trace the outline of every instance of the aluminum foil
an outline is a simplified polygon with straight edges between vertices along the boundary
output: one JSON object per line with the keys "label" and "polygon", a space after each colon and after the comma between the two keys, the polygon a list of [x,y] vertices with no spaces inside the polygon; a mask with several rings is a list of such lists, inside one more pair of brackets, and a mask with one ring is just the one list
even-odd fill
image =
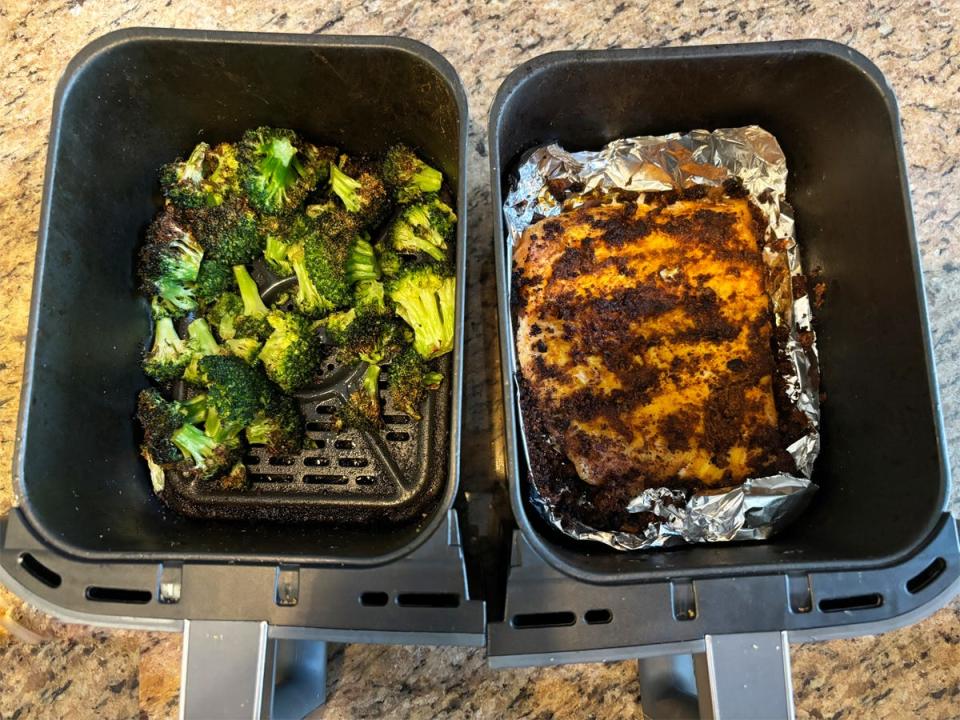
{"label": "aluminum foil", "polygon": [[[788,398],[808,419],[808,433],[786,448],[796,462],[797,474],[750,478],[739,486],[700,493],[663,488],[649,488],[628,503],[628,512],[649,512],[658,517],[639,534],[598,530],[571,518],[560,517],[531,482],[531,502],[548,521],[570,537],[601,542],[620,550],[635,550],[687,543],[767,539],[801,512],[817,488],[809,479],[819,450],[819,372],[810,301],[805,285],[793,281],[803,275],[795,239],[793,213],[785,198],[787,173],[786,159],[774,136],[757,126],[663,135],[617,139],[598,151],[570,152],[555,144],[534,149],[521,161],[503,207],[510,251],[530,223],[574,207],[590,199],[623,191],[650,193],[681,189],[696,185],[720,186],[730,178],[739,178],[770,222],[763,250],[768,286],[777,325],[790,329],[785,347],[791,370],[784,376]],[[511,372],[517,377],[515,346],[511,348]],[[525,452],[530,456],[521,412],[521,431]],[[508,263],[512,265],[512,252],[507,253]]]}

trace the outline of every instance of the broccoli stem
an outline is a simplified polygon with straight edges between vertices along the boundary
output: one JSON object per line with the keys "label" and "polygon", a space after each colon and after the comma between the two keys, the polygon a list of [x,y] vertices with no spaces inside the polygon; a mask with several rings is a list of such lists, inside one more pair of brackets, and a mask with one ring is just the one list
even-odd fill
{"label": "broccoli stem", "polygon": [[244,265],[234,265],[233,271],[239,287],[241,298],[243,302],[245,315],[258,316],[266,315],[269,312],[260,295],[259,289],[256,283],[251,276]]}
{"label": "broccoli stem", "polygon": [[184,414],[186,422],[191,423],[198,423],[204,420],[207,413],[207,396],[204,394],[199,394],[190,399],[180,403],[180,411]]}
{"label": "broccoli stem", "polygon": [[381,368],[378,364],[370,363],[364,373],[362,381],[362,386],[364,390],[370,398],[372,402],[378,403],[378,383],[381,372]]}
{"label": "broccoli stem", "polygon": [[196,354],[202,356],[219,354],[220,348],[213,335],[207,322],[202,318],[196,318],[188,327],[187,332]]}
{"label": "broccoli stem", "polygon": [[216,441],[194,425],[186,423],[172,435],[172,441],[181,451],[185,458],[192,458],[197,468],[203,467],[217,445]]}

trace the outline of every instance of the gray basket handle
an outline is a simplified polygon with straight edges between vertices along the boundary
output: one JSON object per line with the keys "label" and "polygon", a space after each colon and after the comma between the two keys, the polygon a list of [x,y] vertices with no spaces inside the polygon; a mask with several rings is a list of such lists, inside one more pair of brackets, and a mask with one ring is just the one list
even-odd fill
{"label": "gray basket handle", "polygon": [[705,654],[665,656],[639,660],[639,675],[644,716],[651,720],[702,718],[706,720],[794,720],[794,709],[788,640],[786,632],[764,632],[746,634],[708,635],[705,639]]}
{"label": "gray basket handle", "polygon": [[326,695],[326,642],[314,640],[273,639],[269,635],[269,626],[265,623],[230,621],[188,621],[184,622],[184,639],[180,701],[180,717],[185,720],[299,720],[324,703]]}

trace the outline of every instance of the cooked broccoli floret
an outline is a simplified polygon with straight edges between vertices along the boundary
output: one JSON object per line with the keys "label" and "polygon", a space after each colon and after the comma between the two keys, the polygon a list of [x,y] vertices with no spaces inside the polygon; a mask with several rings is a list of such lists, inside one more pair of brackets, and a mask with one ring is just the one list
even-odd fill
{"label": "cooked broccoli floret", "polygon": [[307,269],[303,243],[298,243],[290,247],[287,256],[297,278],[297,291],[294,299],[297,309],[307,316],[314,317],[324,314],[334,307],[332,303],[320,294]]}
{"label": "cooked broccoli floret", "polygon": [[398,355],[389,365],[388,380],[393,405],[400,411],[405,413],[415,420],[419,420],[421,416],[420,412],[426,390],[438,388],[443,378],[442,373],[431,371],[426,363],[411,346]]}
{"label": "cooked broccoli floret", "polygon": [[245,133],[240,145],[241,169],[241,182],[253,207],[262,212],[273,215],[285,213],[299,207],[318,183],[327,179],[329,166],[336,153],[333,148],[319,148],[304,141],[292,130],[262,127]]}
{"label": "cooked broccoli floret", "polygon": [[228,339],[224,343],[225,347],[233,354],[251,364],[256,364],[258,361],[258,356],[262,346],[262,343],[254,337],[237,337]]}
{"label": "cooked broccoli floret", "polygon": [[354,291],[354,306],[360,312],[364,313],[383,314],[387,312],[387,308],[385,300],[385,289],[383,283],[376,280],[366,280],[356,284]]}
{"label": "cooked broccoli floret", "polygon": [[375,249],[382,275],[388,277],[394,277],[400,272],[402,263],[400,255],[390,247],[383,243],[378,243]]}
{"label": "cooked broccoli floret", "polygon": [[350,303],[350,284],[347,278],[346,266],[349,244],[343,241],[343,236],[329,234],[325,229],[322,220],[327,215],[323,215],[312,221],[306,218],[299,218],[294,222],[291,237],[293,241],[287,256],[297,277],[298,285],[295,301],[300,312],[311,317],[320,316],[337,307],[342,307]]}
{"label": "cooked broccoli floret", "polygon": [[361,229],[357,217],[331,201],[328,201],[320,204],[308,205],[305,210],[306,217],[314,222],[310,225],[298,225],[298,229],[301,233],[305,228],[310,232],[316,232],[330,241],[347,247]]}
{"label": "cooked broccoli floret", "polygon": [[368,236],[361,234],[356,237],[351,244],[347,260],[347,278],[350,283],[354,283],[364,280],[380,280],[380,266]]}
{"label": "cooked broccoli floret", "polygon": [[232,268],[239,289],[243,307],[242,313],[236,316],[233,321],[236,337],[250,337],[260,340],[265,339],[270,333],[270,328],[266,320],[269,310],[263,302],[257,285],[244,265],[237,265]]}
{"label": "cooked broccoli floret", "polygon": [[204,158],[209,149],[209,144],[201,142],[193,150],[186,160],[179,159],[161,167],[159,175],[162,192],[169,202],[181,208],[201,207],[207,204],[207,194],[203,191],[204,169]]}
{"label": "cooked broccoli floret", "polygon": [[154,330],[154,339],[151,348],[145,355],[143,361],[144,371],[151,377],[161,382],[173,380],[182,376],[184,370],[191,358],[191,354],[188,350],[185,342],[179,336],[170,317],[156,319]]}
{"label": "cooked broccoli floret", "polygon": [[[209,323],[216,328],[219,335],[222,340],[232,339],[236,336],[235,321],[236,316],[242,314],[244,309],[243,302],[238,294],[234,292],[226,292],[220,296],[214,304],[207,310],[206,315]],[[235,280],[232,269],[230,268],[231,279]]]}
{"label": "cooked broccoli floret", "polygon": [[266,243],[264,253],[264,257],[267,262],[273,271],[282,277],[287,277],[293,274],[293,268],[287,257],[288,252],[291,246],[278,235],[270,234],[266,236]]}
{"label": "cooked broccoli floret", "polygon": [[228,143],[220,143],[207,153],[204,164],[209,170],[206,176],[204,186],[207,193],[208,202],[216,205],[221,203],[227,198],[237,194],[239,190],[239,163],[235,147]]}
{"label": "cooked broccoli floret", "polygon": [[239,458],[239,445],[236,441],[215,439],[193,424],[185,424],[173,434],[172,441],[180,450],[184,456],[193,460],[193,465],[186,473],[202,480],[208,480],[220,475],[226,475]]}
{"label": "cooked broccoli floret", "polygon": [[371,431],[381,424],[380,407],[378,384],[381,369],[378,364],[368,364],[363,376],[360,388],[351,393],[346,403],[339,407],[337,413],[337,428],[350,427]]}
{"label": "cooked broccoli floret", "polygon": [[223,350],[216,341],[206,320],[202,318],[198,318],[191,322],[187,329],[188,339],[187,345],[191,358],[184,371],[183,377],[186,381],[197,384],[200,380],[198,365],[204,357],[222,354]]}
{"label": "cooked broccoli floret", "polygon": [[246,429],[246,438],[250,444],[264,445],[271,455],[284,455],[299,452],[302,448],[304,435],[303,420],[297,402],[288,396],[277,393],[275,397],[266,410],[262,411]]}
{"label": "cooked broccoli floret", "polygon": [[456,217],[451,208],[434,196],[422,202],[406,207],[390,227],[389,234],[391,245],[397,252],[410,254],[425,253],[438,262],[445,259],[447,247],[447,240],[455,227]]}
{"label": "cooked broccoli floret", "polygon": [[189,220],[196,233],[197,239],[204,249],[208,257],[230,265],[249,263],[262,254],[264,247],[264,239],[255,213],[243,198],[233,197],[216,206],[189,211]]}
{"label": "cooked broccoli floret", "polygon": [[274,311],[267,316],[273,331],[264,344],[259,356],[269,378],[287,392],[293,392],[305,386],[314,380],[319,369],[320,355],[319,340],[308,319],[299,314]]}
{"label": "cooked broccoli floret", "polygon": [[238,164],[234,147],[224,142],[211,149],[206,143],[199,143],[186,160],[179,160],[163,166],[160,171],[160,184],[164,195],[171,204],[181,208],[195,208],[218,205],[228,196],[237,191],[237,170]]}
{"label": "cooked broccoli floret", "polygon": [[223,490],[230,490],[234,491],[246,489],[248,486],[248,479],[246,467],[242,462],[236,462],[228,473],[224,475],[219,479],[218,483]]}
{"label": "cooked broccoli floret", "polygon": [[199,273],[195,285],[195,295],[198,301],[203,305],[214,303],[224,294],[233,289],[234,283],[234,277],[230,264],[207,258],[201,263]]}
{"label": "cooked broccoli floret", "polygon": [[357,313],[355,308],[350,308],[343,311],[330,313],[322,322],[326,330],[327,336],[331,343],[342,346],[346,345],[349,339],[349,329],[356,317]]}
{"label": "cooked broccoli floret", "polygon": [[342,156],[339,164],[330,164],[330,189],[342,202],[345,209],[356,217],[360,228],[372,227],[380,221],[388,208],[389,200],[385,184],[371,164],[364,162],[354,162]]}
{"label": "cooked broccoli floret", "polygon": [[172,441],[173,434],[186,422],[186,417],[177,403],[165,399],[156,389],[150,388],[141,391],[138,397],[137,410],[137,417],[143,429],[144,435],[144,447],[149,453],[153,461],[160,465],[167,465],[184,459]]}
{"label": "cooked broccoli floret", "polygon": [[443,275],[439,268],[427,265],[405,269],[387,287],[389,297],[396,303],[396,312],[414,331],[413,345],[419,354],[426,359],[438,357],[451,351],[453,346],[455,305],[455,278]]}
{"label": "cooked broccoli floret", "polygon": [[204,251],[175,209],[169,206],[148,228],[144,245],[140,249],[138,261],[138,273],[141,290],[153,300],[155,316],[165,316],[178,317],[198,307],[193,287],[199,272]]}
{"label": "cooked broccoli floret", "polygon": [[440,172],[426,164],[409,148],[402,144],[397,144],[387,151],[383,164],[383,175],[397,202],[403,204],[416,200],[421,194],[437,192],[441,188],[443,177]]}
{"label": "cooked broccoli floret", "polygon": [[238,357],[231,355],[207,356],[199,361],[198,368],[201,382],[206,388],[208,397],[206,423],[206,433],[216,439],[222,440],[236,437],[270,402],[277,392],[261,370],[253,367]]}

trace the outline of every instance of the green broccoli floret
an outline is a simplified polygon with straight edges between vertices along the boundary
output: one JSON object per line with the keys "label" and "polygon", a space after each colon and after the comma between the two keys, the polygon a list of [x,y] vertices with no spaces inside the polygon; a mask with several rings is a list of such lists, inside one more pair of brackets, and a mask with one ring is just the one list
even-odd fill
{"label": "green broccoli floret", "polygon": [[329,216],[326,212],[314,219],[300,217],[294,222],[291,234],[292,244],[287,255],[298,281],[298,288],[295,299],[298,311],[311,317],[320,316],[337,307],[346,306],[350,301],[350,284],[347,278],[346,264],[350,241],[344,242],[342,235],[334,235],[329,232],[330,226],[322,221]]}
{"label": "green broccoli floret", "polygon": [[419,354],[426,359],[438,357],[451,351],[453,347],[456,285],[453,277],[443,275],[440,268],[428,265],[405,269],[389,283],[387,290],[389,296],[396,304],[396,312],[414,331],[413,345]]}
{"label": "green broccoli floret", "polygon": [[456,217],[451,208],[434,196],[419,203],[406,207],[390,227],[389,236],[393,249],[398,252],[412,254],[425,253],[438,262],[445,259],[447,247],[447,240],[452,233],[456,222]]}
{"label": "green broccoli floret", "polygon": [[237,265],[232,268],[238,286],[243,307],[242,313],[235,316],[233,323],[236,337],[250,337],[260,340],[266,339],[270,333],[270,328],[266,320],[269,310],[263,302],[257,285],[244,265]]}
{"label": "green broccoli floret", "polygon": [[327,337],[331,343],[341,346],[345,346],[349,340],[349,329],[356,317],[357,313],[356,308],[350,308],[346,310],[331,313],[321,322],[326,331]]}
{"label": "green broccoli floret", "polygon": [[363,161],[356,162],[342,156],[339,164],[330,164],[330,191],[342,200],[345,210],[355,216],[360,228],[369,228],[379,223],[389,207],[389,197],[383,180],[371,164]]}
{"label": "green broccoli floret", "polygon": [[186,160],[178,160],[163,166],[160,171],[160,183],[163,194],[171,204],[183,209],[205,207],[218,205],[228,196],[236,192],[238,164],[234,147],[224,142],[211,149],[207,143],[199,143]]}
{"label": "green broccoli floret", "polygon": [[201,207],[207,204],[207,196],[203,189],[204,171],[203,167],[205,155],[210,149],[208,144],[201,142],[193,150],[186,160],[179,159],[161,167],[159,175],[162,193],[169,202],[181,208]]}
{"label": "green broccoli floret", "polygon": [[145,242],[140,251],[138,261],[138,274],[141,291],[153,301],[155,317],[163,316],[178,317],[198,308],[193,286],[199,273],[204,251],[175,209],[169,206],[153,222],[147,230]]}
{"label": "green broccoli floret", "polygon": [[293,130],[260,127],[246,132],[240,144],[241,182],[252,206],[261,212],[272,215],[282,214],[298,208],[318,183],[327,180],[330,165],[336,151],[332,148],[319,148],[302,140]]}
{"label": "green broccoli floret", "polygon": [[287,257],[288,252],[291,246],[278,235],[271,234],[266,236],[266,243],[264,253],[264,257],[271,269],[281,277],[287,277],[293,274],[293,268]]}
{"label": "green broccoli floret", "polygon": [[400,255],[385,243],[378,243],[375,247],[376,256],[378,260],[382,275],[386,277],[394,277],[399,274],[402,264]]}
{"label": "green broccoli floret", "polygon": [[184,380],[195,384],[201,382],[198,367],[201,360],[208,356],[219,355],[224,352],[215,339],[206,320],[202,318],[198,318],[191,322],[187,329],[188,338],[187,345],[191,358],[184,371],[183,376]]}
{"label": "green broccoli floret", "polygon": [[232,269],[229,264],[207,258],[201,263],[199,272],[194,289],[197,300],[203,305],[214,303],[224,294],[232,290],[234,286],[234,278]]}
{"label": "green broccoli floret", "polygon": [[263,344],[254,337],[235,337],[225,341],[224,346],[233,354],[250,364],[256,364],[258,361],[258,356]]}
{"label": "green broccoli floret", "polygon": [[356,284],[354,288],[354,306],[358,311],[363,313],[384,314],[388,311],[385,300],[385,289],[383,283],[376,280],[365,280]]}
{"label": "green broccoli floret", "polygon": [[152,346],[143,359],[143,367],[146,374],[155,379],[162,382],[174,380],[182,376],[184,370],[191,358],[191,354],[188,350],[185,342],[179,336],[170,317],[164,317],[156,320],[154,327],[154,337]]}
{"label": "green broccoli floret", "polygon": [[266,410],[260,412],[254,420],[245,430],[248,443],[265,446],[270,455],[286,455],[299,452],[302,448],[304,436],[303,420],[298,404],[291,397],[277,393]]}
{"label": "green broccoli floret", "polygon": [[315,378],[319,370],[320,356],[320,342],[309,320],[300,314],[274,311],[267,316],[273,331],[264,344],[259,356],[269,378],[287,392],[293,392],[311,383]]}
{"label": "green broccoli floret", "polygon": [[[236,316],[242,314],[244,309],[243,301],[236,292],[226,292],[220,296],[214,304],[207,309],[206,317],[210,325],[214,327],[222,340],[233,339],[236,335],[236,330],[234,324]],[[231,280],[235,281],[232,266],[230,272]]]}
{"label": "green broccoli floret", "polygon": [[377,257],[367,235],[361,234],[354,239],[350,246],[346,266],[348,282],[354,283],[364,280],[379,280],[381,274]]}
{"label": "green broccoli floret", "polygon": [[237,437],[270,402],[277,392],[276,388],[271,384],[261,369],[253,367],[240,358],[232,355],[213,355],[202,358],[197,365],[201,383],[206,387],[208,399],[207,403],[206,432],[210,437],[220,440],[226,440]]}
{"label": "green broccoli floret", "polygon": [[371,431],[377,428],[381,423],[378,383],[381,370],[380,365],[370,363],[367,367],[363,376],[360,388],[351,393],[346,403],[339,407],[336,416],[336,425],[338,430],[348,427]]}
{"label": "green broccoli floret", "polygon": [[383,176],[398,203],[403,204],[416,200],[420,195],[440,191],[443,179],[441,172],[424,163],[411,149],[402,144],[396,144],[387,151],[383,164]]}
{"label": "green broccoli floret", "polygon": [[172,442],[173,435],[186,421],[186,417],[176,402],[168,401],[155,389],[150,388],[139,392],[137,407],[137,417],[143,429],[144,437],[143,447],[148,451],[153,462],[160,465],[170,465],[184,458]]}
{"label": "green broccoli floret", "polygon": [[185,457],[193,460],[193,466],[182,472],[199,480],[210,480],[218,476],[227,476],[239,459],[240,444],[235,440],[221,440],[215,439],[193,424],[185,424],[173,434],[172,441],[180,450]]}
{"label": "green broccoli floret", "polygon": [[421,409],[426,390],[433,390],[438,388],[443,378],[442,373],[431,371],[425,361],[412,347],[408,347],[389,364],[388,380],[392,404],[415,420],[421,419]]}
{"label": "green broccoli floret", "polygon": [[297,279],[298,286],[294,301],[298,310],[305,315],[312,317],[322,315],[334,307],[332,303],[320,294],[307,269],[303,243],[297,243],[289,248],[287,255]]}
{"label": "green broccoli floret", "polygon": [[308,219],[314,221],[310,224],[295,226],[301,234],[305,228],[309,232],[316,232],[330,241],[340,245],[348,246],[356,235],[360,232],[361,228],[357,217],[331,201],[318,204],[308,205],[305,210],[305,214]]}
{"label": "green broccoli floret", "polygon": [[197,239],[206,252],[207,257],[231,265],[242,264],[251,262],[261,255],[264,249],[264,238],[261,233],[257,216],[244,199],[240,197],[232,197],[216,206],[190,210],[188,219],[195,231]]}

